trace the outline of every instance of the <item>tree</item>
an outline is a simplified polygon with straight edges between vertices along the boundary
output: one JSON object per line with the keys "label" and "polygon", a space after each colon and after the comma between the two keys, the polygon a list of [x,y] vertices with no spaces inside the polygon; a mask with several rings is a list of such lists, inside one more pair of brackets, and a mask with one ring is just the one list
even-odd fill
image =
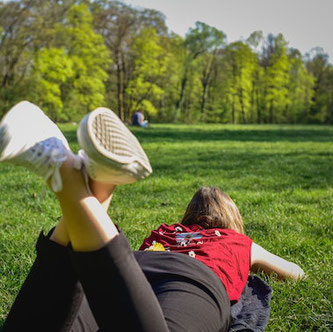
{"label": "tree", "polygon": [[214,28],[210,28],[210,34],[211,44],[207,51],[208,52],[203,53],[201,57],[202,63],[202,72],[200,80],[201,80],[202,87],[201,108],[200,106],[201,116],[201,120],[204,120],[205,116],[206,103],[208,90],[211,83],[212,76],[214,67],[216,63],[217,59],[217,55],[220,48],[224,45],[225,39],[225,34],[221,31]]}
{"label": "tree", "polygon": [[106,70],[111,61],[110,55],[102,36],[94,32],[92,24],[93,20],[92,16],[85,4],[73,5],[68,12],[67,19],[65,23],[64,28],[60,28],[60,33],[66,42],[67,50],[69,57],[73,60],[74,79],[69,83],[71,89],[62,90],[66,104],[67,110],[76,109],[80,113],[86,113],[99,106],[104,104],[105,88],[104,82],[108,79]]}
{"label": "tree", "polygon": [[1,107],[0,112],[6,111],[14,102],[18,97],[19,93],[23,94],[27,91],[22,83],[31,62],[31,57],[27,54],[31,53],[31,48],[33,41],[37,39],[39,32],[35,27],[35,17],[32,10],[32,1],[26,3],[10,2],[1,5],[0,10],[0,24],[1,28],[0,43],[0,88]]}
{"label": "tree", "polygon": [[52,40],[51,33],[53,27],[55,23],[61,20],[68,9],[75,0],[65,0],[60,4],[56,1],[30,0],[21,1],[11,1],[0,5],[0,98],[1,100],[0,113],[5,111],[16,102],[30,95],[31,70],[34,57],[40,48],[47,47]]}
{"label": "tree", "polygon": [[128,87],[126,91],[129,97],[129,106],[130,114],[138,110],[145,110],[149,115],[154,115],[158,112],[153,103],[153,100],[159,100],[163,92],[159,82],[166,70],[166,58],[165,51],[159,42],[159,38],[156,33],[155,29],[151,28],[145,28],[137,35],[134,42],[133,41],[132,51],[134,55],[134,65],[132,78],[129,82]]}
{"label": "tree", "polygon": [[54,121],[68,120],[68,115],[63,112],[64,103],[63,103],[62,86],[74,78],[74,69],[73,71],[74,64],[71,58],[66,53],[65,49],[48,48],[50,49],[44,49],[39,52],[33,65],[33,72],[31,80],[32,86],[30,94],[32,100],[42,107]]}
{"label": "tree", "polygon": [[[149,28],[154,28],[158,35],[166,35],[167,31],[164,15],[157,11],[149,9],[138,10],[118,1],[99,0],[93,2],[91,6],[94,17],[94,26],[97,32],[104,36],[107,47],[111,50],[114,65],[109,67],[108,74],[107,98],[110,106],[117,105],[119,117],[124,121],[128,119],[129,113],[128,107],[129,107],[126,93],[129,82],[132,78],[133,71],[132,46],[135,37],[142,29]],[[116,86],[116,91],[114,91],[114,86]]]}
{"label": "tree", "polygon": [[53,119],[65,121],[81,119],[82,115],[104,104],[105,87],[104,83],[107,77],[106,69],[111,60],[102,36],[95,33],[92,27],[92,16],[85,4],[73,4],[66,12],[60,23],[56,23],[48,32],[50,39],[47,46],[36,51],[32,67],[32,83],[29,95],[44,108]]}
{"label": "tree", "polygon": [[328,55],[320,48],[313,48],[310,53],[306,55],[305,61],[308,71],[312,74],[314,78],[314,82],[312,102],[312,106],[311,111],[309,117],[309,122],[319,122],[332,123],[333,120],[332,89],[333,84],[332,79],[332,66],[328,62]]}
{"label": "tree", "polygon": [[287,43],[281,33],[275,37],[270,33],[267,38],[266,45],[264,46],[263,53],[261,60],[261,64],[264,68],[265,74],[265,92],[264,92],[266,116],[266,121],[270,123],[278,122],[283,119],[283,113],[289,101],[288,98],[289,70],[290,72],[287,50]]}
{"label": "tree", "polygon": [[262,31],[253,31],[255,32],[251,33],[249,37],[247,38],[246,42],[251,48],[252,46],[252,49],[257,55],[259,52],[258,48],[261,44],[261,47],[264,40],[263,33]]}
{"label": "tree", "polygon": [[30,87],[25,96],[30,100],[39,104],[53,120],[59,121],[78,120],[82,115],[104,103],[105,88],[104,83],[107,77],[106,68],[110,62],[110,57],[102,36],[95,33],[92,28],[92,17],[86,5],[82,4],[78,5],[74,4],[61,13],[57,21],[45,31],[45,36],[40,37],[39,44],[42,46],[30,53],[30,60],[29,77],[26,83]]}
{"label": "tree", "polygon": [[228,88],[229,102],[231,106],[232,118],[233,123],[237,123],[237,114],[238,112],[242,123],[248,123],[248,117],[251,107],[251,99],[253,87],[253,76],[256,64],[256,57],[249,46],[242,42],[234,42],[227,47],[226,52],[226,59],[228,64],[227,69],[229,74],[228,77]]}
{"label": "tree", "polygon": [[159,74],[158,83],[163,92],[155,102],[158,113],[154,115],[150,115],[151,120],[162,122],[171,122],[174,118],[174,106],[179,94],[179,85],[181,78],[181,74],[183,62],[183,38],[175,34],[170,34],[172,35],[159,36],[159,45],[164,49],[163,60],[163,64],[166,68]]}
{"label": "tree", "polygon": [[[208,25],[202,22],[196,22],[195,28],[191,28],[185,37],[184,46],[186,53],[184,57],[183,73],[182,77],[179,97],[176,103],[176,109],[175,118],[177,119],[181,110],[183,105],[186,87],[188,81],[188,77],[189,71],[194,61],[201,55],[206,52],[214,51],[223,44],[224,40],[224,34],[220,31],[215,28]],[[207,77],[210,70],[208,69],[206,75]],[[206,94],[205,90],[202,94]],[[204,88],[207,89],[207,86]]]}
{"label": "tree", "polygon": [[293,49],[289,51],[290,73],[290,77],[288,91],[289,89],[289,102],[286,109],[286,118],[287,122],[292,123],[296,123],[305,122],[308,120],[312,105],[314,78],[307,70],[302,59],[301,53],[297,49]]}
{"label": "tree", "polygon": [[255,31],[247,38],[246,42],[252,49],[256,56],[256,62],[252,78],[251,108],[251,122],[255,122],[255,117],[258,124],[262,122],[264,107],[264,90],[265,92],[264,85],[264,72],[263,67],[259,65],[260,53],[260,48],[263,49],[264,40],[263,31]]}
{"label": "tree", "polygon": [[106,45],[112,53],[112,57],[114,61],[116,78],[116,101],[113,100],[113,80],[112,75],[114,71],[113,67],[109,67],[108,74],[107,96],[109,104],[116,104],[118,109],[118,115],[124,122],[125,118],[125,91],[128,83],[130,68],[129,51],[131,47],[132,37],[136,31],[137,27],[137,11],[122,3],[115,1],[113,2],[104,0],[93,2],[92,9],[94,17],[94,23],[96,31],[102,35],[103,35]]}

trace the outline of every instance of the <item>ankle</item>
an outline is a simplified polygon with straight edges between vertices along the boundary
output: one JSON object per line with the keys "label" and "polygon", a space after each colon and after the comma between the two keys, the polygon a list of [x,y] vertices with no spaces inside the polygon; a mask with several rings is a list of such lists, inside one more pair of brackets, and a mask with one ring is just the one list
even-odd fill
{"label": "ankle", "polygon": [[[87,190],[83,175],[81,170],[78,164],[78,160],[76,156],[72,152],[68,151],[67,158],[63,163],[60,168],[60,175],[62,183],[62,190],[55,193],[58,197],[60,196],[64,196],[76,198],[85,196],[89,196],[88,190]],[[47,183],[51,190],[52,190],[51,182],[49,179]]]}
{"label": "ankle", "polygon": [[113,193],[117,186],[118,185],[112,184],[110,184],[96,181],[89,178],[89,187],[90,187],[93,194],[98,200],[100,202],[104,202],[108,200],[111,200]]}

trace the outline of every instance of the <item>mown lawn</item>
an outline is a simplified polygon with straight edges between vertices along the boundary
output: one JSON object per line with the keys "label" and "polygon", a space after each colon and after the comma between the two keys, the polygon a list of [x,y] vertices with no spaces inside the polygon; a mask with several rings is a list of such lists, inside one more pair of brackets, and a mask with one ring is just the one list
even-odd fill
{"label": "mown lawn", "polygon": [[[274,253],[300,264],[308,276],[306,280],[297,283],[289,281],[281,282],[272,277],[266,279],[273,288],[271,318],[266,331],[332,331],[332,271],[333,179],[333,127],[301,126],[239,126],[217,125],[187,126],[183,125],[152,125],[150,129],[133,128],[150,158],[154,172],[149,178],[141,182],[118,188],[109,212],[112,219],[118,223],[130,240],[133,249],[137,249],[141,241],[151,229],[163,222],[172,223],[179,221],[186,206],[196,189],[204,185],[212,185],[220,187],[234,199],[243,216],[247,233],[256,242]],[[0,163],[0,327],[35,257],[34,244],[41,229],[49,230],[60,215],[60,210],[52,193],[46,190],[42,180],[23,169]],[[74,125],[61,125],[74,151],[78,151]]]}

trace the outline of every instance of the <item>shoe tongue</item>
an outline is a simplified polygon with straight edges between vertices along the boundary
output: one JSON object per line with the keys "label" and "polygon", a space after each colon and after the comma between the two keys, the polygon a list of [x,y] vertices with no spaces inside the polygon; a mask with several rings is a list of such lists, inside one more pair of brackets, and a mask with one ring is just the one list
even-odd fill
{"label": "shoe tongue", "polygon": [[67,158],[67,150],[63,144],[63,142],[58,138],[53,137],[43,142],[46,149],[50,149],[50,158],[49,160],[51,172],[50,177],[51,175],[51,187],[54,192],[60,192],[62,189],[62,181],[60,172],[60,168]]}
{"label": "shoe tongue", "polygon": [[56,193],[61,191],[62,189],[62,181],[59,168],[56,168],[54,171],[54,172],[51,177],[51,186],[52,190]]}

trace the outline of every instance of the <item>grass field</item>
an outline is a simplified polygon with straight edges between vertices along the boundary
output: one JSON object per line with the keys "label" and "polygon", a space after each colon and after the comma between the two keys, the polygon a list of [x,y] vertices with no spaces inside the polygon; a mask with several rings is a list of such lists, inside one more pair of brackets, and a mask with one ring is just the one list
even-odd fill
{"label": "grass field", "polygon": [[[301,126],[244,126],[212,125],[194,126],[172,125],[153,125],[150,129],[133,128],[152,162],[154,173],[144,181],[118,188],[109,215],[118,223],[130,240],[133,249],[137,249],[141,241],[151,229],[163,222],[170,224],[179,221],[186,206],[196,189],[203,185],[212,185],[220,187],[234,199],[242,214],[248,235],[256,242],[272,252],[301,265],[308,276],[306,280],[299,282],[280,282],[273,277],[265,278],[273,288],[272,309],[267,331],[332,331],[332,285],[333,271],[332,267],[333,185],[333,127]],[[46,190],[42,180],[24,169],[0,164],[0,327],[35,257],[34,244],[41,229],[48,230],[60,215],[60,210],[52,193]],[[78,151],[74,125],[61,125],[74,151]]]}

